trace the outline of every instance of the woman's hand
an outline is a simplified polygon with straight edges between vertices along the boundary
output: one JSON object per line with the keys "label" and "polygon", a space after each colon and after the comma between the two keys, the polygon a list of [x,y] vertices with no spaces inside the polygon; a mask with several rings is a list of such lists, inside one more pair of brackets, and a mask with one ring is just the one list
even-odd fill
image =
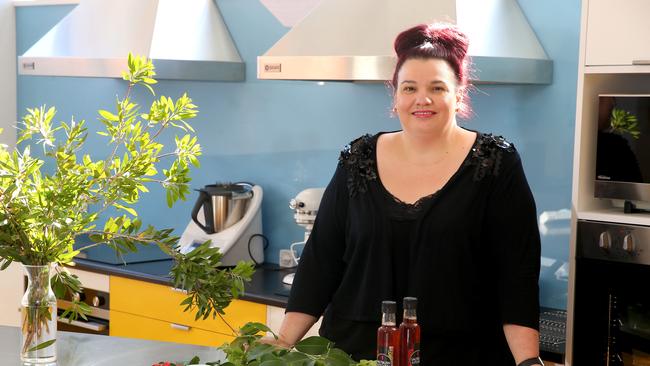
{"label": "woman's hand", "polygon": [[264,344],[268,344],[282,348],[291,349],[294,345],[290,344],[280,336],[278,336],[277,340],[275,337],[271,336],[265,336],[259,340],[259,342]]}

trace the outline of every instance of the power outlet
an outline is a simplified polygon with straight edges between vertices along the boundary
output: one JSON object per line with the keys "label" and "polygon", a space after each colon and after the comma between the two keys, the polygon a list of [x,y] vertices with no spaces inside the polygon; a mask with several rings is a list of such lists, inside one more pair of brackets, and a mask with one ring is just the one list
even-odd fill
{"label": "power outlet", "polygon": [[279,253],[279,266],[282,267],[288,268],[289,267],[294,267],[295,263],[292,257],[291,252],[289,249],[281,249]]}

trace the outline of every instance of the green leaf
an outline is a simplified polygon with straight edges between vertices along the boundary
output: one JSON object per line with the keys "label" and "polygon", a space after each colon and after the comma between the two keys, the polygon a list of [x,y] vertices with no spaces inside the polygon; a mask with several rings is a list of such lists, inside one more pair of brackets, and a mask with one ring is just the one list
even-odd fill
{"label": "green leaf", "polygon": [[119,117],[105,110],[99,110],[98,113],[104,118],[109,121],[119,121]]}
{"label": "green leaf", "polygon": [[264,324],[257,322],[249,322],[244,325],[244,326],[240,328],[240,334],[245,335],[252,335],[256,334],[260,332],[271,332],[270,328]]}
{"label": "green leaf", "polygon": [[254,360],[257,360],[263,356],[263,355],[272,353],[275,349],[275,347],[269,344],[259,344],[252,346],[248,349],[247,356],[247,361],[250,362]]}
{"label": "green leaf", "polygon": [[325,338],[316,336],[312,336],[302,340],[295,345],[295,348],[299,351],[311,355],[321,355],[327,353],[332,347],[334,344]]}
{"label": "green leaf", "polygon": [[12,262],[12,260],[8,259],[3,259],[0,263],[2,263],[0,267],[0,271],[7,269],[11,264]]}
{"label": "green leaf", "polygon": [[28,352],[31,352],[49,347],[50,346],[55,343],[56,339],[52,339],[52,340],[47,341],[39,344],[29,349],[28,348]]}

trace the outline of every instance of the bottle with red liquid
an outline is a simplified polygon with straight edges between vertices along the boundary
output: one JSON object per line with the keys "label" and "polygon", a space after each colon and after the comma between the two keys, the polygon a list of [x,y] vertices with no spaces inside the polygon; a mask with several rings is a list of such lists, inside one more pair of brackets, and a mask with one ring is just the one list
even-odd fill
{"label": "bottle with red liquid", "polygon": [[420,366],[420,327],[417,323],[416,309],[417,307],[417,299],[413,297],[405,297],[403,300],[404,313],[403,320],[399,327],[400,335],[400,362],[399,366]]}
{"label": "bottle with red liquid", "polygon": [[377,366],[398,366],[399,352],[400,332],[396,325],[396,303],[393,301],[382,301],[382,325],[378,328],[377,335]]}

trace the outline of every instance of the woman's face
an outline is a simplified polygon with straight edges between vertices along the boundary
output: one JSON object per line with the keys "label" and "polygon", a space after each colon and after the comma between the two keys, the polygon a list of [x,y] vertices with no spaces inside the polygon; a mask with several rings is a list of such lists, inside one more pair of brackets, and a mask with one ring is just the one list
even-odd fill
{"label": "woman's face", "polygon": [[396,111],[405,132],[411,132],[415,133],[439,131],[455,121],[457,105],[460,101],[461,95],[457,90],[455,74],[447,62],[440,59],[409,59],[403,63],[398,73],[397,84],[394,99]]}

